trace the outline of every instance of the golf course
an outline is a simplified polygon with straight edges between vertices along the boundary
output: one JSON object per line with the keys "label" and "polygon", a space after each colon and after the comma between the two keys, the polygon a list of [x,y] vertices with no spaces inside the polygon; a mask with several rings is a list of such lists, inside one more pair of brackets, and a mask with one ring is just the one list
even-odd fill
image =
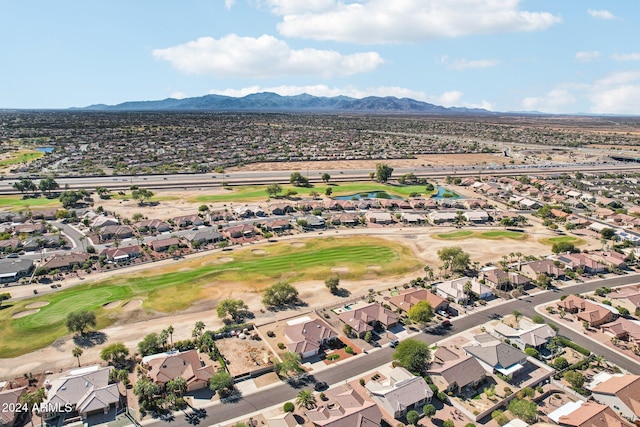
{"label": "golf course", "polygon": [[[68,334],[65,324],[66,315],[72,311],[89,310],[96,312],[99,330],[124,318],[127,302],[142,302],[142,310],[151,313],[177,313],[208,297],[206,289],[222,282],[237,283],[238,291],[259,292],[278,281],[293,283],[312,280],[322,280],[339,270],[341,279],[357,280],[365,278],[395,276],[419,269],[422,265],[409,248],[399,243],[372,237],[351,237],[347,238],[327,238],[275,243],[231,251],[226,251],[176,262],[164,267],[152,268],[141,272],[118,275],[106,280],[82,284],[50,294],[18,301],[0,310],[0,333],[3,338],[0,347],[0,358],[14,357],[47,346],[60,337]],[[384,269],[371,269],[370,266],[384,266]]]}
{"label": "golf course", "polygon": [[528,233],[517,232],[506,230],[496,230],[483,232],[466,230],[460,230],[451,232],[431,235],[434,238],[440,240],[456,240],[473,239],[471,238],[480,239],[495,240],[506,239],[522,241],[528,239]]}

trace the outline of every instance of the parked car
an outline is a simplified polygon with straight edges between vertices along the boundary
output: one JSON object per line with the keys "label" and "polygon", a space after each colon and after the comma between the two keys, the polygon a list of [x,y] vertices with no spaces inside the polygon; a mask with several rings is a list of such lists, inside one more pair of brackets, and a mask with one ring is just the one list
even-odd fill
{"label": "parked car", "polygon": [[451,323],[450,320],[446,319],[445,320],[441,322],[441,326],[444,327],[451,327]]}
{"label": "parked car", "polygon": [[399,345],[399,340],[392,340],[390,343],[390,347],[394,348],[398,346],[396,345]]}
{"label": "parked car", "polygon": [[437,314],[445,318],[449,318],[450,317],[449,313],[443,310],[439,310],[438,309]]}
{"label": "parked car", "polygon": [[328,384],[326,382],[322,382],[316,382],[314,386],[315,391],[322,391],[327,389],[328,388]]}

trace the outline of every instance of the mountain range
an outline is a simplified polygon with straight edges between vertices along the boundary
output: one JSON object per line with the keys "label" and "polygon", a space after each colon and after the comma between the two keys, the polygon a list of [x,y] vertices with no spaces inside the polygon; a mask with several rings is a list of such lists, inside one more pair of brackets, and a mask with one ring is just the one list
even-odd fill
{"label": "mountain range", "polygon": [[114,105],[97,104],[77,109],[88,111],[192,111],[211,111],[232,112],[236,111],[251,112],[312,112],[323,113],[340,112],[363,113],[394,113],[444,115],[457,115],[464,114],[485,115],[496,114],[487,110],[455,107],[448,108],[408,98],[384,97],[377,97],[373,96],[360,99],[345,96],[327,97],[319,97],[306,94],[291,96],[282,96],[275,93],[265,92],[252,94],[242,97],[234,97],[219,95],[208,95],[197,97],[178,99],[171,98],[153,101],[132,101]]}

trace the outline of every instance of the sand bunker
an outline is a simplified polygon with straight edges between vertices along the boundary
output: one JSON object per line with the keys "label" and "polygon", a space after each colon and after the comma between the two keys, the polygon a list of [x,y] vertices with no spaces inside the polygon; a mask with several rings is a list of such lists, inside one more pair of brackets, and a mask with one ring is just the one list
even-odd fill
{"label": "sand bunker", "polygon": [[332,267],[331,270],[332,272],[339,273],[348,273],[349,271],[349,267]]}
{"label": "sand bunker", "polygon": [[369,270],[374,270],[378,271],[383,269],[382,268],[380,265],[368,265],[366,268]]}
{"label": "sand bunker", "polygon": [[289,244],[293,247],[294,247],[298,248],[306,246],[305,245],[305,244],[301,242],[293,242]]}
{"label": "sand bunker", "polygon": [[32,309],[34,310],[30,310],[22,311],[17,313],[12,316],[13,319],[16,319],[28,316],[36,313],[40,311],[39,309]]}
{"label": "sand bunker", "polygon": [[134,310],[142,306],[143,301],[139,299],[135,299],[137,300],[132,300],[123,305],[123,310],[128,311]]}
{"label": "sand bunker", "polygon": [[103,307],[105,309],[113,309],[119,307],[122,301],[121,300],[117,300],[104,304]]}
{"label": "sand bunker", "polygon": [[253,249],[252,252],[253,254],[258,255],[265,255],[266,253],[266,251],[261,249]]}
{"label": "sand bunker", "polygon": [[234,259],[231,257],[222,257],[217,260],[221,263],[225,263],[232,262]]}
{"label": "sand bunker", "polygon": [[34,309],[43,307],[48,305],[50,303],[47,301],[40,301],[42,302],[37,302],[29,304],[24,308],[30,309]]}

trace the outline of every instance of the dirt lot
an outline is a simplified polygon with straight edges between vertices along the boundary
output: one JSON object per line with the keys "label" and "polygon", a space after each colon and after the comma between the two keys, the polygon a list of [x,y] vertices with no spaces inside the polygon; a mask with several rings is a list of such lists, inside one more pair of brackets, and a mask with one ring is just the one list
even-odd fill
{"label": "dirt lot", "polygon": [[270,361],[273,355],[264,342],[260,340],[242,339],[236,337],[233,337],[216,340],[216,345],[223,356],[228,361],[227,366],[230,374],[235,377],[269,366],[271,363]]}

